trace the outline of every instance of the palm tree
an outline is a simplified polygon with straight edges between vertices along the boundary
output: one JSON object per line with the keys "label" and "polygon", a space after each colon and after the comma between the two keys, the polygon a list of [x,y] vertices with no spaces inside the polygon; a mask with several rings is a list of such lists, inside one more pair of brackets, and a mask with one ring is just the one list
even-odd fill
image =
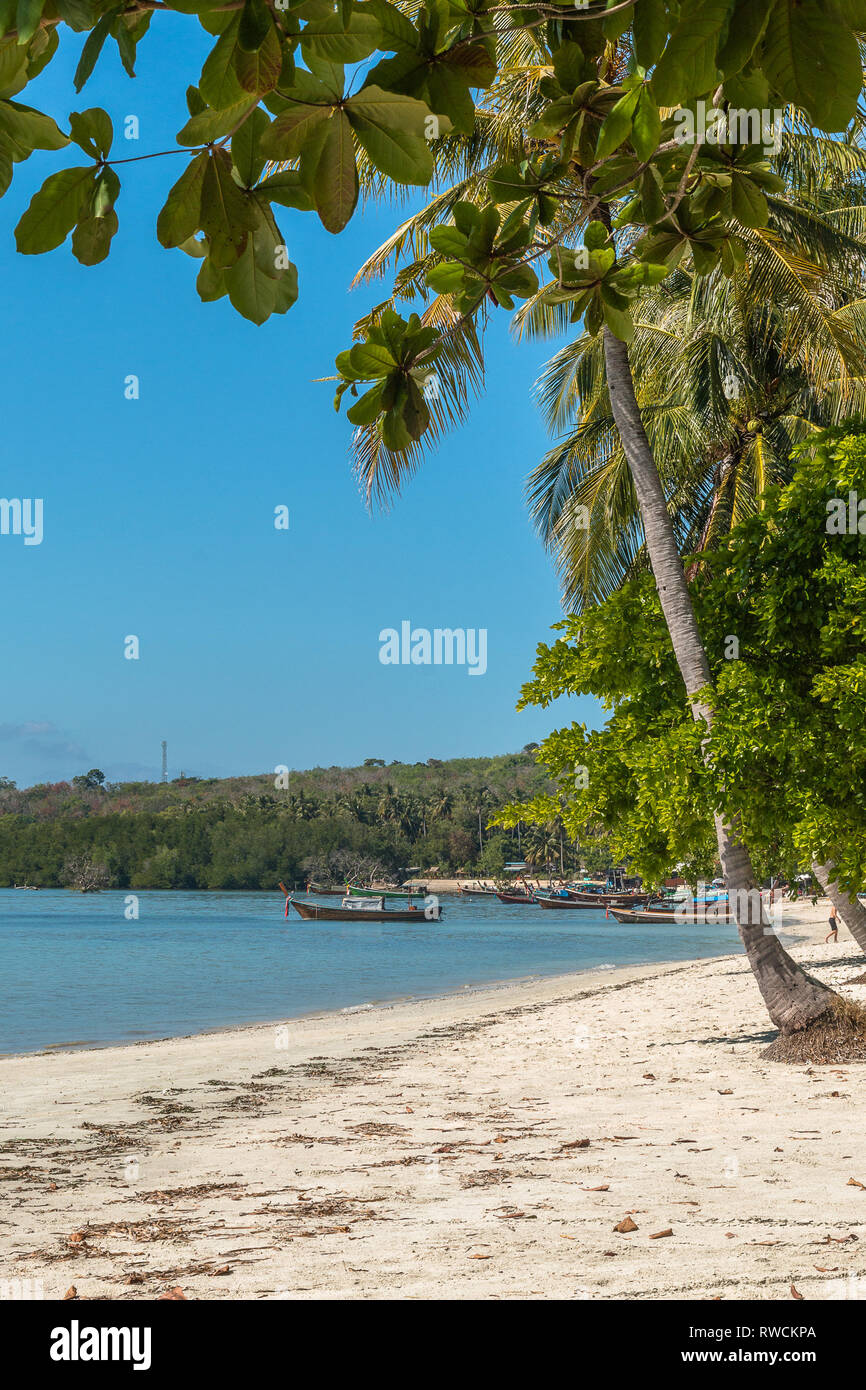
{"label": "palm tree", "polygon": [[[853,380],[844,405],[840,401],[833,334],[864,325],[864,303],[843,305],[827,314],[822,326],[825,352],[815,351],[814,338],[791,344],[788,301],[761,302],[751,275],[743,272],[729,280],[717,273],[697,278],[687,265],[643,297],[629,356],[642,420],[659,469],[679,549],[683,555],[714,548],[739,521],[759,507],[766,486],[788,480],[790,448],[849,409],[852,395],[861,384]],[[536,391],[549,428],[562,434],[530,476],[527,491],[536,528],[558,567],[565,603],[577,613],[598,603],[647,562],[640,511],[610,401],[602,340],[584,333],[554,354],[539,380]],[[816,285],[827,276],[815,269]]]}
{"label": "palm tree", "polygon": [[[863,366],[854,327],[843,316],[833,323],[829,315],[855,299],[850,288],[842,295],[837,282],[862,277],[864,261],[855,198],[846,196],[843,215],[834,222],[826,214],[828,183],[814,176],[818,160],[807,152],[812,135],[797,112],[788,115],[787,187],[784,196],[772,198],[770,226],[737,229],[746,250],[746,290],[753,301],[740,326],[745,331],[756,319],[756,304],[779,301],[789,317],[781,343],[786,358],[803,353],[803,365],[818,363],[821,389],[834,380],[847,386]],[[698,629],[681,558],[681,546],[705,517],[698,538],[707,543],[720,526],[730,485],[730,466],[703,473],[703,491],[689,439],[679,448],[680,469],[697,476],[698,490],[691,488],[692,514],[666,493],[637,397],[628,346],[604,328],[596,351],[619,447],[627,468],[635,524],[624,555],[616,556],[621,573],[636,561],[641,544],[656,581],[667,626],[694,718],[710,733],[713,719],[709,666]],[[440,178],[446,182],[426,208],[408,219],[362,269],[359,278],[372,278],[407,251],[411,260],[397,275],[395,295],[411,299],[421,287],[431,259],[424,233],[463,198],[486,202],[486,177],[501,159],[522,158],[528,147],[526,131],[545,102],[539,83],[552,72],[541,29],[513,39],[470,137],[445,137],[436,148]],[[769,930],[759,906],[749,857],[735,830],[719,816],[715,820],[720,856],[729,888],[736,894],[740,935],[771,1017],[784,1033],[803,1030],[827,1012],[836,996],[805,974],[790,958]],[[434,445],[449,426],[464,417],[470,395],[481,386],[483,369],[474,320],[463,320],[441,296],[427,308],[424,319],[444,330],[445,351],[436,362],[441,388],[431,407],[433,426],[427,440]],[[356,467],[370,498],[394,490],[422,461],[420,445],[391,454],[375,424],[356,431]],[[589,199],[579,166],[572,186],[562,192],[549,236],[564,247],[579,242],[590,215],[604,222],[619,255],[628,250],[628,233],[612,236],[612,219],[618,209]],[[521,320],[542,333],[565,329],[569,310],[551,281],[523,308]],[[732,441],[740,475],[752,475],[752,495],[758,497],[767,471],[759,446],[734,429]],[[813,379],[798,385],[790,402],[774,418],[781,429],[799,394],[819,383]],[[608,74],[623,66],[623,49],[613,44],[607,54]],[[367,194],[382,191],[375,175],[364,175]],[[864,170],[863,158],[849,154],[848,172]],[[671,511],[685,518],[676,536]],[[757,352],[756,363],[770,361],[767,353]],[[840,252],[834,267],[831,246]],[[668,437],[678,439],[669,421]],[[616,580],[616,563],[607,579]]]}

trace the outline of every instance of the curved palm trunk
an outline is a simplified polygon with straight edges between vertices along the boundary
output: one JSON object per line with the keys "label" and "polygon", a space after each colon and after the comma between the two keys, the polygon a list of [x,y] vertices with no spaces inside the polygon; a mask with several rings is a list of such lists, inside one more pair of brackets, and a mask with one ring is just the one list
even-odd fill
{"label": "curved palm trunk", "polygon": [[830,899],[840,917],[862,951],[866,952],[866,908],[857,897],[852,898],[841,889],[834,876],[835,867],[832,861],[822,864],[812,861],[812,871],[819,884]]}
{"label": "curved palm trunk", "polygon": [[[612,410],[638,498],[648,551],[664,615],[695,720],[711,727],[713,712],[706,696],[710,673],[658,473],[637,404],[626,344],[603,328],[605,363]],[[723,871],[733,902],[739,931],[750,964],[773,1023],[786,1033],[805,1028],[827,1010],[835,994],[802,971],[785,951],[764,915],[748,853],[731,826],[716,816],[716,832]]]}

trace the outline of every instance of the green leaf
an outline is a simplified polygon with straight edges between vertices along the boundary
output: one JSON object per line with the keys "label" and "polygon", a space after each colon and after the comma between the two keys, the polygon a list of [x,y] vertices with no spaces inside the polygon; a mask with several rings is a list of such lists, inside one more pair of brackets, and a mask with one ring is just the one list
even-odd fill
{"label": "green leaf", "polygon": [[283,53],[281,43],[275,28],[272,23],[265,37],[255,52],[247,52],[240,47],[236,48],[234,55],[234,66],[236,75],[241,86],[245,91],[262,95],[272,90],[280,79],[283,66]]}
{"label": "green leaf", "polygon": [[232,106],[220,111],[208,109],[191,117],[179,132],[176,138],[180,145],[193,146],[210,143],[231,132],[257,104],[256,99],[245,93],[242,99]]}
{"label": "green leaf", "polygon": [[658,105],[672,107],[685,104],[691,99],[708,93],[718,82],[716,54],[720,36],[730,8],[730,0],[699,0],[690,4],[671,34],[652,76],[652,87]]}
{"label": "green leaf", "polygon": [[646,70],[655,65],[664,46],[668,30],[667,14],[664,0],[640,0],[633,12],[633,37],[636,62]]}
{"label": "green leaf", "polygon": [[239,19],[236,15],[233,21],[220,37],[205,62],[199,84],[200,93],[209,106],[220,111],[249,97],[235,73],[234,60]]}
{"label": "green leaf", "polygon": [[49,177],[32,199],[15,230],[17,250],[23,254],[40,254],[60,246],[78,221],[85,206],[94,182],[93,166],[62,169]]}
{"label": "green leaf", "polygon": [[277,294],[277,281],[260,270],[256,260],[253,237],[251,235],[242,253],[234,264],[225,271],[225,282],[230,301],[235,309],[244,317],[258,325],[266,321],[274,310]]}
{"label": "green leaf", "polygon": [[227,292],[224,270],[213,263],[208,256],[203,262],[196,281],[196,287],[202,302],[212,302],[225,296]]}
{"label": "green leaf", "polygon": [[0,135],[5,135],[12,144],[24,152],[18,157],[25,158],[33,149],[57,150],[69,145],[69,139],[61,132],[52,118],[44,113],[14,101],[0,101]]}
{"label": "green leaf", "polygon": [[382,399],[383,387],[380,383],[375,385],[362,395],[358,400],[347,412],[347,419],[356,426],[367,426],[373,424],[382,412]]}
{"label": "green leaf", "polygon": [[13,36],[0,41],[0,97],[10,97],[15,95],[26,86],[28,79],[28,58],[26,50],[22,50],[17,44]]}
{"label": "green leaf", "polygon": [[273,175],[256,186],[256,193],[279,205],[305,211],[314,209],[314,202],[300,181],[300,176],[298,170],[287,170]]}
{"label": "green leaf", "polygon": [[209,165],[209,156],[203,152],[191,161],[171,190],[157,220],[157,236],[160,243],[167,248],[179,246],[190,238],[201,227],[201,206],[203,181]]}
{"label": "green leaf", "polygon": [[726,77],[734,76],[746,65],[764,34],[772,6],[767,4],[756,4],[754,0],[735,0],[734,10],[731,15],[726,39],[718,51],[717,60],[719,68]]}
{"label": "green leaf", "polygon": [[266,112],[257,107],[232,136],[231,145],[232,162],[244,186],[250,188],[257,182],[266,162],[266,158],[261,152],[259,146],[261,137],[270,125]]}
{"label": "green leaf", "polygon": [[344,26],[341,16],[331,15],[322,19],[311,19],[301,32],[301,45],[305,60],[311,56],[335,63],[357,62],[365,59],[375,52],[379,44],[381,33],[376,17],[354,9],[348,24]]}
{"label": "green leaf", "polygon": [[273,30],[273,19],[265,0],[245,0],[239,23],[237,41],[240,49],[247,54],[255,53],[262,45]]}
{"label": "green leaf", "polygon": [[104,109],[95,107],[80,113],[71,113],[69,119],[72,138],[85,152],[98,159],[106,159],[113,143],[113,127],[110,117]]}
{"label": "green leaf", "polygon": [[741,224],[752,228],[766,226],[768,219],[768,207],[764,195],[754,182],[746,175],[735,173],[732,181],[731,192],[733,214]]}
{"label": "green leaf", "polygon": [[428,110],[422,102],[395,92],[387,92],[375,86],[369,86],[347,101],[345,111],[360,142],[377,168],[397,182],[407,184],[427,184],[432,177],[433,167],[432,152],[423,137]]}
{"label": "green leaf", "polygon": [[601,126],[596,149],[596,158],[600,160],[612,153],[629,138],[632,128],[632,121],[641,93],[641,88],[636,88],[621,97],[611,109]]}
{"label": "green leaf", "polygon": [[762,68],[770,82],[786,101],[792,102],[808,111],[816,125],[827,131],[843,131],[854,116],[862,84],[862,78],[857,43],[850,31],[835,18],[819,8],[816,3],[804,3],[800,0],[776,0],[767,28],[762,55]]}
{"label": "green leaf", "polygon": [[73,79],[73,83],[76,93],[80,93],[92,73],[111,28],[118,11],[113,9],[100,18],[85,42]]}
{"label": "green leaf", "polygon": [[16,20],[17,42],[19,46],[26,46],[39,27],[45,3],[45,0],[18,0]]}
{"label": "green leaf", "polygon": [[73,232],[72,241],[73,253],[82,265],[94,265],[100,263],[108,256],[112,239],[118,228],[118,220],[116,212],[111,208],[104,216],[87,218],[78,223]]}
{"label": "green leaf", "polygon": [[335,111],[328,124],[324,143],[317,163],[314,181],[315,202],[320,219],[327,230],[333,233],[341,231],[351,218],[357,203],[359,186],[351,127],[344,111]]}
{"label": "green leaf", "polygon": [[640,158],[645,161],[649,159],[659,145],[661,133],[661,121],[658,109],[647,88],[642,86],[632,124],[631,140],[633,147]]}
{"label": "green leaf", "polygon": [[244,249],[248,235],[257,226],[257,208],[235,183],[231,173],[231,164],[228,154],[222,150],[215,150],[209,158],[202,185],[201,208],[201,225],[210,242],[210,258],[217,267],[226,268],[232,265]]}
{"label": "green leaf", "polygon": [[629,311],[615,307],[604,299],[602,303],[602,313],[605,324],[617,338],[626,342],[630,341],[634,333],[634,326]]}
{"label": "green leaf", "polygon": [[287,159],[299,157],[310,138],[328,119],[333,107],[328,105],[296,104],[276,118],[261,138],[260,147],[265,156],[272,159]]}

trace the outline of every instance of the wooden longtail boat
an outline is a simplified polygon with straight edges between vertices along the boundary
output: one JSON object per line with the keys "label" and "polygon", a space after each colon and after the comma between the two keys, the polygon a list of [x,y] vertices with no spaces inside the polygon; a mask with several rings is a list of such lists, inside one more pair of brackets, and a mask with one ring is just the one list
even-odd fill
{"label": "wooden longtail boat", "polygon": [[594,903],[606,906],[620,906],[627,907],[645,904],[649,901],[650,894],[633,894],[621,892],[617,893],[595,893],[585,892],[569,889],[570,894],[578,901]]}
{"label": "wooden longtail boat", "polygon": [[608,911],[618,922],[633,924],[652,924],[671,923],[677,925],[715,924],[732,922],[736,919],[728,913],[726,904],[722,905],[722,911],[713,904],[708,904],[708,910],[696,913],[694,908],[690,909],[687,916],[678,917],[675,909],[655,909],[631,910],[611,906]]}
{"label": "wooden longtail boat", "polygon": [[353,897],[376,899],[396,899],[402,901],[406,901],[412,898],[423,898],[427,891],[426,887],[418,887],[413,889],[387,890],[380,890],[349,884],[348,889],[348,894]]}
{"label": "wooden longtail boat", "polygon": [[341,907],[288,899],[303,920],[321,921],[344,921],[360,923],[371,922],[410,922],[441,921],[442,913],[437,903],[426,909],[421,907],[386,909],[381,894],[378,899],[350,905],[351,899],[344,898]]}
{"label": "wooden longtail boat", "polygon": [[571,897],[559,897],[555,895],[547,896],[536,894],[535,899],[542,907],[551,909],[582,910],[602,912],[606,911],[606,904],[599,902],[590,902],[578,901]]}
{"label": "wooden longtail boat", "polygon": [[535,905],[537,900],[533,894],[521,893],[510,894],[508,893],[497,892],[496,895],[501,902],[511,905]]}

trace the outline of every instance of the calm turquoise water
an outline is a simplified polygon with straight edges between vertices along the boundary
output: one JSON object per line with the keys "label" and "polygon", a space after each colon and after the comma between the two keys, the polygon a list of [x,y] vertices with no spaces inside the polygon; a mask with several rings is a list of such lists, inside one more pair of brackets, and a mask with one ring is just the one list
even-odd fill
{"label": "calm turquoise water", "polygon": [[139,920],[126,920],[124,891],[82,896],[62,890],[31,892],[0,889],[0,1053],[31,1051],[50,1046],[88,1046],[186,1034],[229,1025],[270,1020],[400,998],[429,996],[483,983],[587,969],[719,955],[738,949],[736,929],[730,926],[627,926],[596,912],[555,913],[536,907],[508,907],[495,900],[443,897],[444,922],[402,924],[304,923],[295,915],[284,921],[282,897],[271,893],[139,892]]}

